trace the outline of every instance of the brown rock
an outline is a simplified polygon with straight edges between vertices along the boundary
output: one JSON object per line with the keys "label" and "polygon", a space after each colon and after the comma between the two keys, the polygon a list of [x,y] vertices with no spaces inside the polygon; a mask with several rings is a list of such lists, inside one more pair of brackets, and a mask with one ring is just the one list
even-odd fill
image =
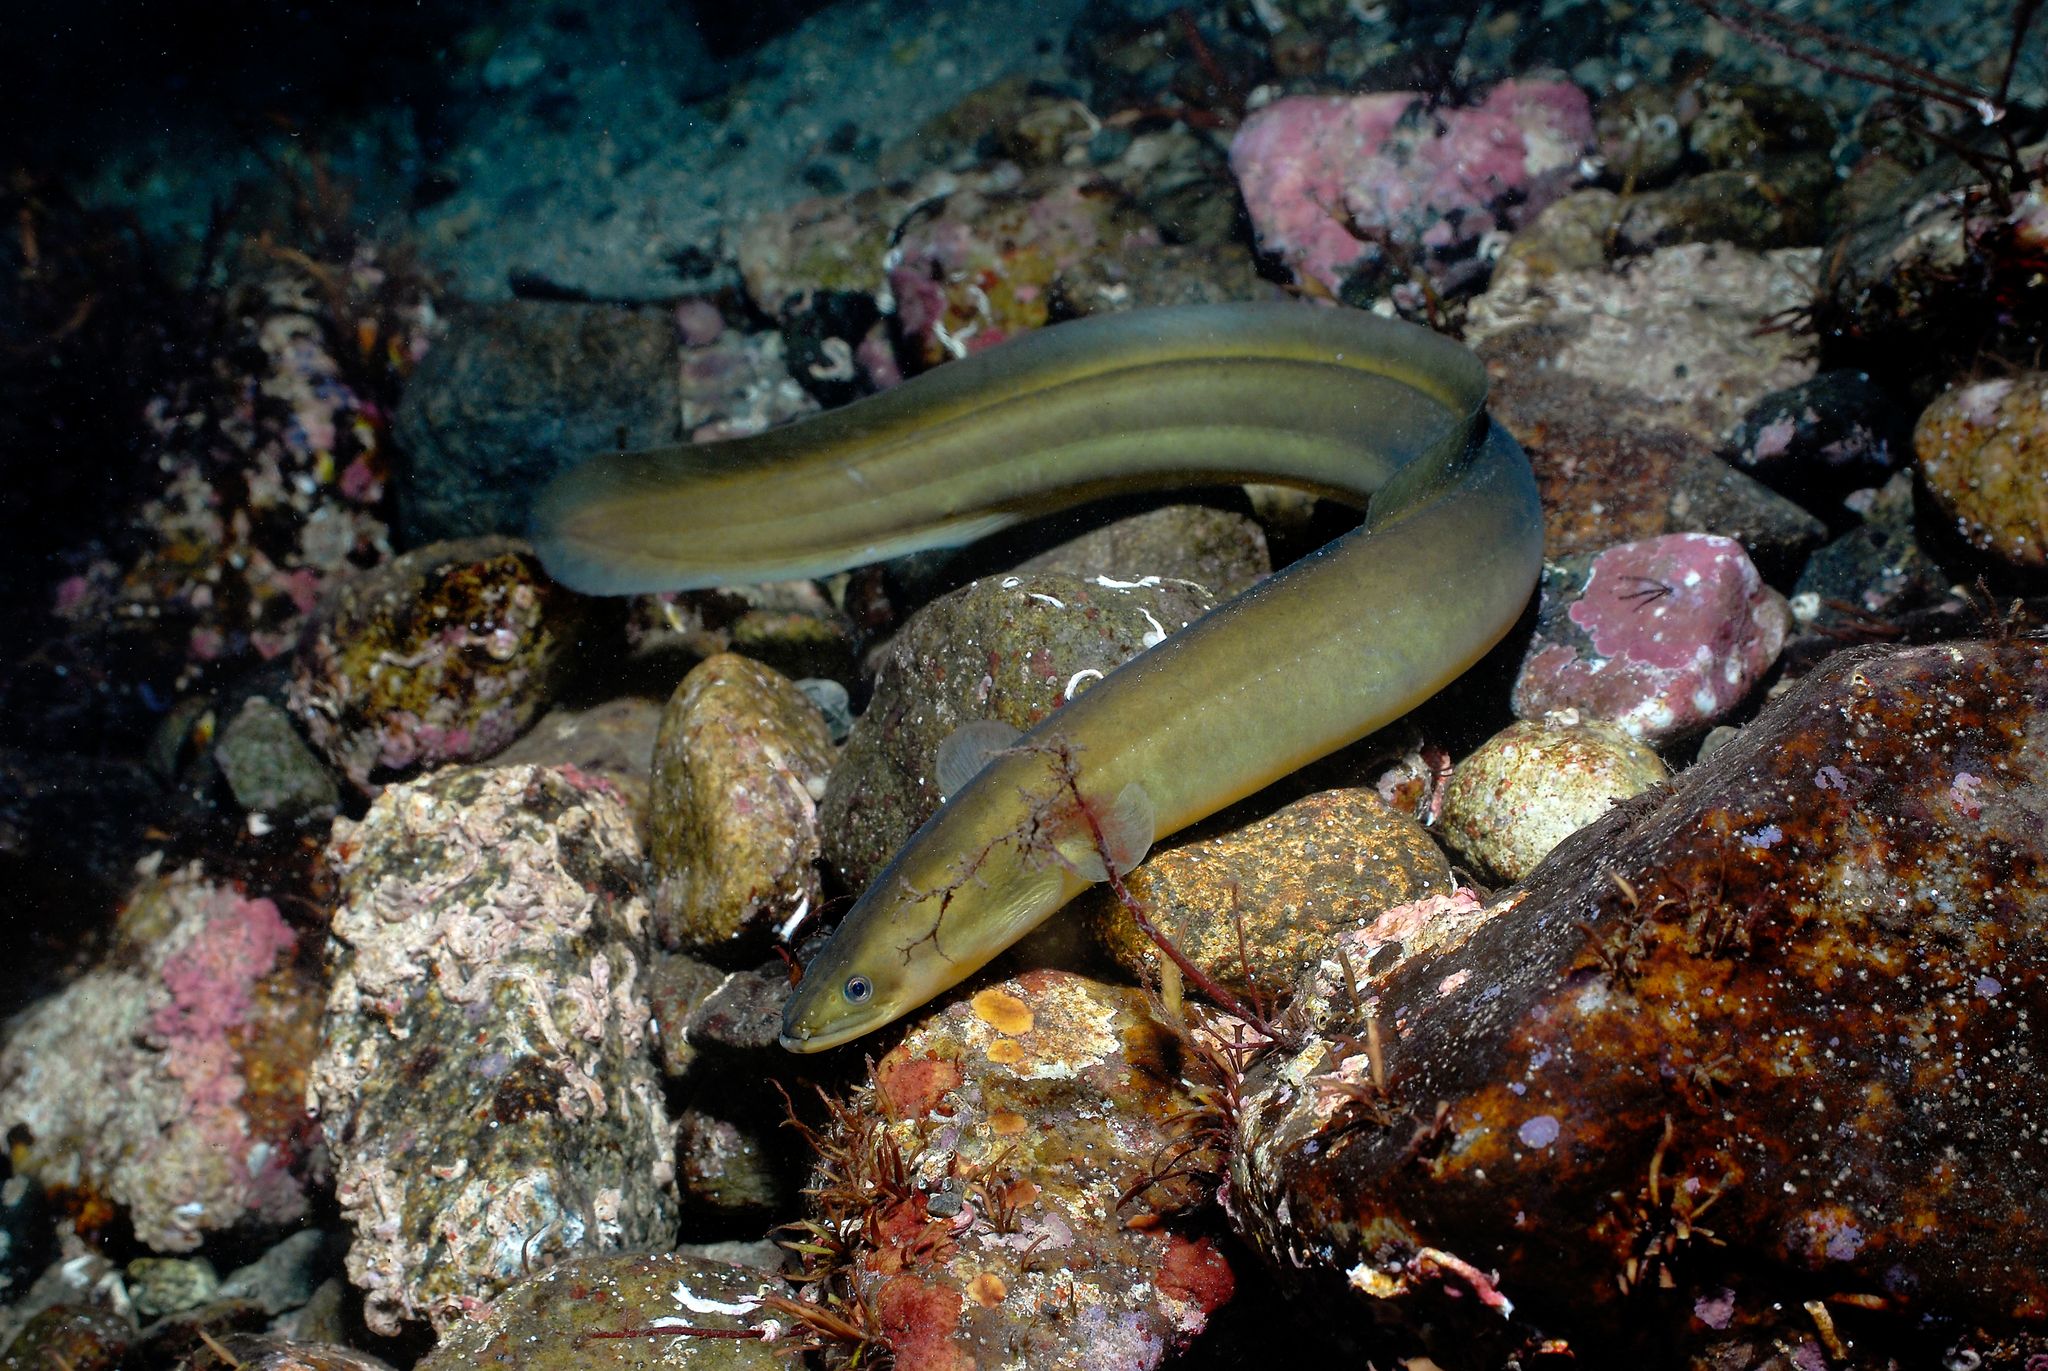
{"label": "brown rock", "polygon": [[[1243,988],[1247,977],[1262,987],[1287,987],[1326,953],[1337,931],[1366,926],[1387,909],[1451,887],[1449,864],[1419,823],[1396,812],[1369,788],[1314,793],[1244,827],[1195,838],[1154,854],[1127,878],[1127,886],[1159,930],[1203,970],[1227,984]],[[1090,919],[1101,941],[1121,964],[1145,982],[1157,980],[1160,952],[1104,888],[1084,894],[1074,911]],[[1245,957],[1240,958],[1239,919]]]}
{"label": "brown rock", "polygon": [[731,653],[704,661],[682,681],[666,707],[655,754],[650,812],[650,857],[656,880],[653,901],[657,935],[664,946],[724,947],[738,940],[765,941],[783,921],[815,908],[820,898],[814,861],[820,851],[816,804],[835,758],[830,736],[819,710],[792,682],[759,663]]}
{"label": "brown rock", "polygon": [[2034,1218],[2048,1174],[2038,1024],[2048,1009],[2048,646],[2015,641],[1839,653],[1667,793],[1621,808],[1565,843],[1525,883],[1424,946],[1356,947],[1364,1005],[1324,983],[1304,1001],[1328,1006],[1320,1041],[1251,1069],[1232,1181],[1240,1228],[1262,1248],[1338,1272],[1382,1315],[1437,1322],[1433,1351],[1445,1365],[1487,1365],[1492,1354],[1549,1336],[1610,1356],[1699,1336],[1694,1317],[1737,1331],[1837,1291],[1865,1297],[1854,1335],[1907,1361],[1936,1359],[1947,1335],[1927,1322],[2039,1333],[2048,1318],[2048,1233]]}
{"label": "brown rock", "polygon": [[873,1305],[899,1371],[1025,1366],[1041,1371],[1119,1366],[1147,1371],[1199,1331],[1235,1288],[1231,1270],[1213,1240],[1179,1228],[1158,1211],[1196,1197],[1170,1187],[1144,1186],[1161,1151],[1187,1140],[1185,1116],[1195,1103],[1181,1080],[1181,1043],[1151,1017],[1143,994],[1060,972],[1040,971],[988,986],[924,1019],[874,1069],[873,1113],[845,1113],[838,1125],[854,1156],[878,1159],[871,1176],[826,1169],[814,1192],[823,1217],[858,1235],[852,1258],[853,1287]]}
{"label": "brown rock", "polygon": [[1916,426],[1914,443],[1927,489],[1971,544],[2021,567],[2038,568],[2048,565],[2048,373],[2034,371],[1949,389],[1925,410]]}

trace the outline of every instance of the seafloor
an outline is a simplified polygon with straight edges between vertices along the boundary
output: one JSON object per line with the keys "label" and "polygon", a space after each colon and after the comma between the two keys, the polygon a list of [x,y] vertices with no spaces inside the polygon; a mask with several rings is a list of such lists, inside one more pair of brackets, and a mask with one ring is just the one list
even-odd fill
{"label": "seafloor", "polygon": [[[2048,1369],[2048,25],[2036,0],[1415,0],[991,0],[137,6],[86,0],[0,14],[15,64],[0,87],[0,927],[0,1369],[627,1367],[1251,1367]],[[598,454],[667,447],[659,460],[549,485]],[[1172,476],[1166,494],[1099,477],[1132,455]],[[788,1050],[881,1008],[887,1021],[825,1052]],[[1016,911],[1087,885],[1028,937]],[[1055,513],[1039,485],[1107,497]],[[1345,499],[1387,482],[1364,526]]]}

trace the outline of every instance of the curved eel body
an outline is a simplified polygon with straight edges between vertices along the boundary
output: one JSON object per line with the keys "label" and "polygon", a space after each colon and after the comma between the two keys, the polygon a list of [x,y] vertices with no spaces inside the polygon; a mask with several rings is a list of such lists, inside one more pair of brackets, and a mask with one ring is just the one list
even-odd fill
{"label": "curved eel body", "polygon": [[599,457],[557,480],[537,509],[537,540],[550,571],[572,588],[608,594],[804,576],[972,538],[1024,517],[1117,491],[1189,482],[1276,481],[1370,506],[1364,525],[1194,622],[1095,684],[989,762],[928,820],[850,911],[791,997],[781,1040],[795,1051],[823,1050],[883,1025],[972,973],[1088,886],[1139,859],[1147,846],[1403,715],[1474,664],[1517,620],[1541,567],[1542,523],[1533,476],[1519,447],[1484,415],[1485,371],[1471,352],[1428,331],[1349,310],[1280,304],[1187,307],[1093,318],[1027,335],[840,410],[762,435],[714,444]]}

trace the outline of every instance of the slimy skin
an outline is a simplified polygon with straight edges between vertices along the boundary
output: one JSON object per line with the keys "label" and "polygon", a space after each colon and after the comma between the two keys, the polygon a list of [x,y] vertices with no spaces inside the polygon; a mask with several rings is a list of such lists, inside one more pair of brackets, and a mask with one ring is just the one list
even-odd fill
{"label": "slimy skin", "polygon": [[537,507],[537,541],[551,574],[579,591],[620,593],[816,575],[918,549],[960,543],[1022,518],[1115,492],[1183,483],[1277,481],[1370,507],[1364,525],[1204,616],[1101,680],[997,756],[925,823],[846,916],[787,1004],[781,1042],[793,1051],[821,1051],[884,1025],[974,972],[1105,873],[1075,794],[1104,828],[1119,869],[1162,838],[1398,718],[1468,669],[1515,623],[1540,573],[1543,521],[1527,458],[1484,414],[1485,371],[1469,351],[1429,331],[1350,310],[1278,304],[1188,307],[1092,318],[1023,336],[840,410],[774,432],[729,442],[600,457],[557,480]]}

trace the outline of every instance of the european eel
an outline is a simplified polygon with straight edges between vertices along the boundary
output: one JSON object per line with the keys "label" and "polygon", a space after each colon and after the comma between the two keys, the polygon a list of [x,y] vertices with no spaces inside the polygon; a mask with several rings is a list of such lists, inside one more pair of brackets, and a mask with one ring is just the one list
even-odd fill
{"label": "european eel", "polygon": [[[944,366],[889,391],[781,429],[724,442],[600,456],[556,479],[536,506],[536,540],[551,575],[584,593],[628,593],[813,576],[922,549],[962,543],[1021,519],[1115,492],[1180,483],[1280,482],[1369,507],[1362,526],[1217,608],[1094,684],[1008,747],[969,726],[987,761],[920,829],[858,901],[811,963],[785,1010],[781,1042],[800,1053],[832,1047],[890,1022],[971,974],[1095,881],[1135,864],[1153,843],[1394,720],[1462,674],[1516,622],[1541,568],[1542,518],[1531,468],[1515,441],[1485,415],[1486,374],[1473,354],[1438,334],[1357,311],[1294,303],[1152,309],[1055,325]],[[969,746],[947,760],[956,773],[983,763]]]}

